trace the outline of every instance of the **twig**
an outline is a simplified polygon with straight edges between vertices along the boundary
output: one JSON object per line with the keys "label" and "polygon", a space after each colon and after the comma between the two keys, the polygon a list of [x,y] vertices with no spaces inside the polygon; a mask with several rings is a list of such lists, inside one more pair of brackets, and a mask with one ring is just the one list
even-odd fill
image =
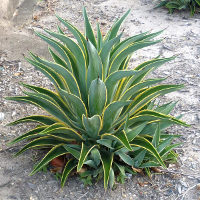
{"label": "twig", "polygon": [[177,200],[182,196],[181,200],[185,200],[184,199],[187,193],[191,190],[196,187],[196,185],[192,185],[194,186],[189,187],[186,191],[175,199],[176,200]]}
{"label": "twig", "polygon": [[18,145],[14,146],[3,149],[0,150],[0,153],[6,152],[7,151],[12,150],[21,146],[22,145]]}
{"label": "twig", "polygon": [[80,197],[77,199],[79,200],[88,194],[88,192],[87,192]]}
{"label": "twig", "polygon": [[193,174],[187,174],[179,172],[166,170],[163,170],[160,172],[167,173],[177,174],[190,177],[199,178],[200,178],[200,176]]}

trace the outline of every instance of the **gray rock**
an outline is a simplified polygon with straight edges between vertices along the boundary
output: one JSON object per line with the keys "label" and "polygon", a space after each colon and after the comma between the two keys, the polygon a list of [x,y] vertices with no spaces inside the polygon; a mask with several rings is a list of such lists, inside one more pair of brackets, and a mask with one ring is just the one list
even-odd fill
{"label": "gray rock", "polygon": [[3,121],[5,116],[6,115],[2,112],[0,112],[0,121]]}

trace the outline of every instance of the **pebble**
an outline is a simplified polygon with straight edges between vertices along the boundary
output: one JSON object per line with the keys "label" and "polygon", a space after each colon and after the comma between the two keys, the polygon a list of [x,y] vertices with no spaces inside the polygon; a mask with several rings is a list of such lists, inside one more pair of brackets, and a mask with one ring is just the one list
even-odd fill
{"label": "pebble", "polygon": [[2,112],[0,112],[0,121],[3,121],[4,119],[5,114]]}
{"label": "pebble", "polygon": [[27,183],[29,187],[33,190],[35,190],[37,188],[35,184],[29,182]]}
{"label": "pebble", "polygon": [[182,193],[182,189],[181,185],[178,185],[178,193],[181,194]]}
{"label": "pebble", "polygon": [[38,200],[38,197],[34,196],[36,195],[31,195],[30,198],[30,200]]}
{"label": "pebble", "polygon": [[180,184],[186,188],[188,187],[187,183],[183,181],[180,181]]}
{"label": "pebble", "polygon": [[197,184],[196,186],[197,190],[200,190],[200,184]]}
{"label": "pebble", "polygon": [[12,113],[12,117],[14,117],[16,115],[16,111],[13,111]]}
{"label": "pebble", "polygon": [[127,178],[130,179],[132,178],[132,174],[128,173],[126,173]]}

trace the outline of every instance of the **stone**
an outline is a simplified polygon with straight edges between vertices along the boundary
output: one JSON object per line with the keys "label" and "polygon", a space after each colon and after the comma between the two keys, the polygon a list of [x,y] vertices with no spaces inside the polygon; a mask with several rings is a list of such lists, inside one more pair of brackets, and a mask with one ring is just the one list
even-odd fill
{"label": "stone", "polygon": [[6,115],[2,112],[0,112],[0,121],[3,121],[5,116]]}

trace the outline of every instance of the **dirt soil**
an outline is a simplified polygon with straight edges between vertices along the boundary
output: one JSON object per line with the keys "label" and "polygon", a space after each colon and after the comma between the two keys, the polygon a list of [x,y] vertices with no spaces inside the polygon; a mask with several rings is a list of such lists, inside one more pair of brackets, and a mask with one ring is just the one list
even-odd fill
{"label": "dirt soil", "polygon": [[[26,20],[21,20],[8,22],[2,19],[0,22],[0,142],[0,200],[70,200],[97,199],[116,200],[120,199],[131,200],[162,200],[166,199],[171,200],[200,200],[200,194],[200,92],[200,15],[198,14],[191,18],[189,13],[176,13],[169,15],[165,9],[153,9],[155,3],[150,0],[69,0],[45,0],[41,1],[37,0],[34,10]],[[12,127],[5,126],[7,123],[27,115],[41,113],[42,111],[30,105],[9,102],[5,100],[5,96],[17,95],[21,94],[22,89],[18,82],[24,82],[44,87],[51,88],[49,80],[43,76],[32,67],[24,61],[23,54],[27,55],[29,50],[42,56],[49,58],[47,47],[43,42],[34,35],[33,30],[41,31],[42,28],[47,28],[55,31],[57,22],[54,12],[62,17],[67,19],[83,31],[83,25],[82,8],[85,5],[93,25],[99,20],[104,33],[110,27],[112,23],[126,11],[131,7],[131,13],[123,25],[124,31],[124,37],[131,36],[148,30],[157,31],[162,29],[166,29],[160,38],[164,38],[162,42],[154,46],[141,50],[134,54],[131,63],[133,67],[145,60],[147,60],[159,55],[166,56],[178,55],[176,59],[160,68],[154,72],[153,76],[160,77],[168,77],[166,83],[181,84],[185,84],[185,88],[180,91],[165,96],[161,98],[161,102],[170,101],[178,101],[174,115],[184,114],[183,119],[192,126],[188,128],[180,127],[175,126],[168,131],[175,134],[181,134],[182,136],[179,140],[184,144],[175,150],[179,153],[179,162],[175,165],[171,165],[166,173],[157,174],[152,176],[152,179],[138,175],[133,177],[129,176],[124,185],[118,184],[116,189],[104,191],[102,181],[92,186],[85,187],[78,177],[70,177],[63,189],[60,189],[60,185],[53,174],[40,172],[33,176],[28,176],[31,171],[33,166],[40,156],[41,151],[28,151],[18,158],[12,157],[22,146],[22,144],[12,147],[6,145],[8,141],[30,129],[35,124],[29,124],[19,125]],[[18,19],[23,18],[22,13]],[[65,32],[70,35],[66,29]]]}

